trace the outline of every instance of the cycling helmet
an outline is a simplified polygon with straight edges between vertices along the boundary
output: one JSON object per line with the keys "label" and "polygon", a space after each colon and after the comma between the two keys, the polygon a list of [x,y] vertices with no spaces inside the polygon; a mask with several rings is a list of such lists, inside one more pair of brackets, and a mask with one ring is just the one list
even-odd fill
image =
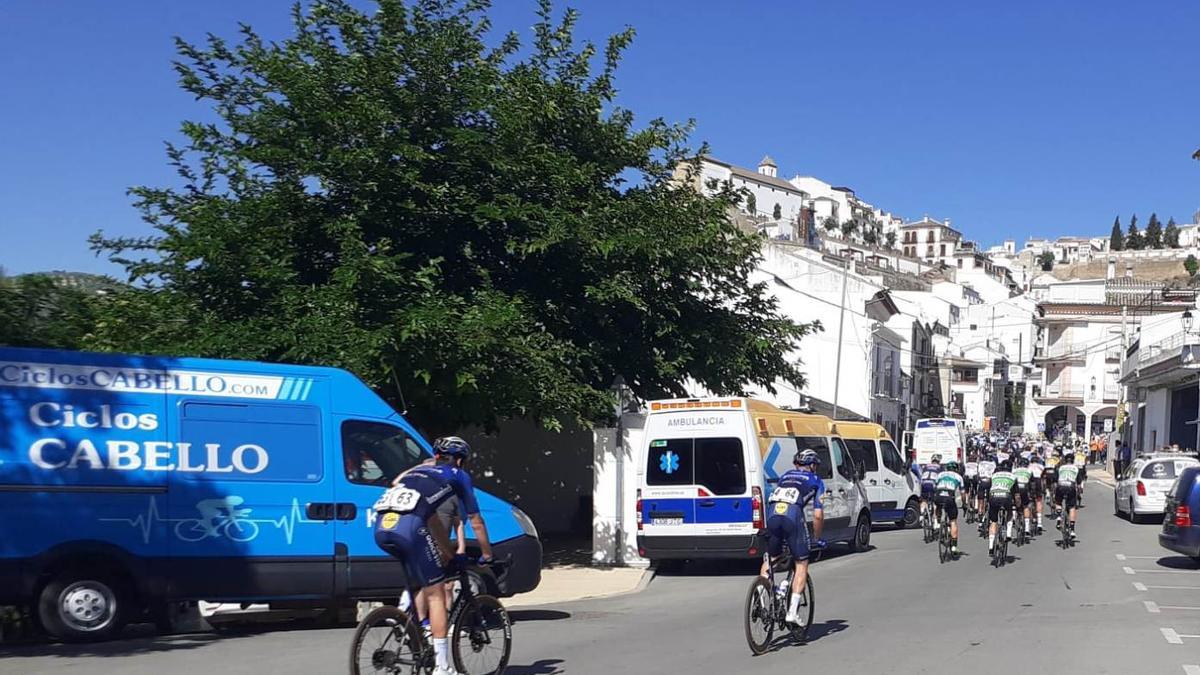
{"label": "cycling helmet", "polygon": [[449,436],[436,439],[432,445],[434,454],[439,455],[444,455],[464,459],[468,458],[471,452],[470,447],[466,441],[459,437],[455,436]]}
{"label": "cycling helmet", "polygon": [[1012,462],[1009,460],[1005,460],[998,465],[998,469],[1001,471],[1012,471]]}
{"label": "cycling helmet", "polygon": [[947,471],[958,473],[961,472],[961,468],[958,462],[952,459],[945,464],[943,468]]}
{"label": "cycling helmet", "polygon": [[801,466],[816,465],[820,465],[820,457],[818,453],[810,449],[806,449],[797,453],[794,457],[794,463]]}
{"label": "cycling helmet", "polygon": [[934,454],[931,458],[930,463],[935,464],[940,464],[942,460],[942,456],[939,454]]}

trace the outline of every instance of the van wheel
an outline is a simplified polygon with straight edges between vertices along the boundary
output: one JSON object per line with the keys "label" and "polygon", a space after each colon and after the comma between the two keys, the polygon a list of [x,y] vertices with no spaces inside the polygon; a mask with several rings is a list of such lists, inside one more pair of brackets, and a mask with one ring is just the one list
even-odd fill
{"label": "van wheel", "polygon": [[128,597],[118,579],[104,572],[88,572],[81,570],[68,570],[55,577],[40,592],[38,602],[38,617],[48,633],[65,642],[84,642],[105,640],[114,636],[123,628],[130,609]]}
{"label": "van wheel", "polygon": [[860,514],[856,527],[853,541],[851,543],[851,550],[857,553],[864,552],[868,550],[870,546],[870,539],[871,531],[869,514]]}
{"label": "van wheel", "polygon": [[915,527],[919,519],[919,502],[914,498],[910,498],[905,507],[904,514],[901,520],[897,521],[896,525],[901,529],[906,529]]}

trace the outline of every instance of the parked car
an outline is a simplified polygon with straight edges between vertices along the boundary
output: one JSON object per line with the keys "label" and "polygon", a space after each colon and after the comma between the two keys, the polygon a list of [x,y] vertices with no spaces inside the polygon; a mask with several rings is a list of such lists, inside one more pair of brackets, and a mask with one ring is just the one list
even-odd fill
{"label": "parked car", "polygon": [[919,482],[902,458],[891,437],[884,427],[874,423],[837,421],[837,429],[855,462],[864,469],[864,483],[869,497],[872,520],[875,524],[894,524],[900,527],[910,527],[916,524],[918,517],[920,490]]}
{"label": "parked car", "polygon": [[832,543],[846,543],[854,551],[867,551],[871,532],[871,516],[861,468],[856,465],[833,420],[827,417],[785,410],[759,400],[741,398],[652,400],[645,428],[645,441],[638,461],[636,494],[638,554],[651,560],[723,558],[755,558],[762,554],[765,506],[780,475],[792,468],[793,457],[799,450],[812,449],[822,458],[817,472],[825,483],[823,538]]}
{"label": "parked car", "polygon": [[1118,476],[1114,496],[1114,511],[1116,515],[1127,514],[1132,522],[1140,522],[1146,517],[1162,516],[1166,507],[1167,495],[1177,477],[1188,467],[1200,465],[1200,461],[1191,456],[1170,453],[1149,455],[1135,459],[1129,467]]}
{"label": "parked car", "polygon": [[1200,561],[1200,519],[1200,478],[1200,466],[1189,466],[1182,471],[1166,497],[1166,514],[1164,518],[1162,531],[1159,535],[1159,543],[1166,549],[1186,555]]}

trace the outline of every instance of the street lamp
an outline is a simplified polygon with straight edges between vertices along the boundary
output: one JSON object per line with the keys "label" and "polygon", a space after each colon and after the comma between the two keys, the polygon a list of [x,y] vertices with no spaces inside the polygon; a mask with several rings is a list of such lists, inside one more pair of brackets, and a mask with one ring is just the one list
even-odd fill
{"label": "street lamp", "polygon": [[1193,316],[1190,310],[1185,310],[1181,317],[1181,320],[1185,336],[1190,333],[1193,323]]}
{"label": "street lamp", "polygon": [[[1190,310],[1185,310],[1181,317],[1181,321],[1184,333],[1184,345],[1188,344],[1191,331],[1194,319]],[[1198,396],[1197,419],[1195,420],[1196,428],[1196,448],[1200,449],[1200,378],[1198,378]],[[1183,358],[1183,352],[1189,348],[1181,346],[1181,362]]]}

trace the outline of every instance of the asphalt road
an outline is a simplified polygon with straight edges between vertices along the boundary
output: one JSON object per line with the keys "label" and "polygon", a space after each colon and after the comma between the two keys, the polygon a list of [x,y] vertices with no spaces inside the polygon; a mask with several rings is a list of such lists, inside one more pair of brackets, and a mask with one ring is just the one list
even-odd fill
{"label": "asphalt road", "polygon": [[[919,531],[878,531],[873,538],[875,549],[865,554],[836,554],[813,566],[817,614],[807,645],[783,644],[764,656],[752,657],[745,643],[741,612],[752,569],[743,566],[692,565],[678,572],[663,572],[641,594],[513,611],[515,648],[508,674],[536,675],[638,672],[778,673],[799,668],[846,668],[863,673],[1005,673],[1030,669],[1068,673],[1200,673],[1200,567],[1157,547],[1157,525],[1134,525],[1111,515],[1111,488],[1094,482],[1087,487],[1087,507],[1081,511],[1078,546],[1065,551],[1057,547],[1053,529],[1027,547],[1010,549],[1015,559],[999,570],[990,566],[984,541],[972,535],[963,537],[964,558],[939,565],[935,544],[923,545]],[[232,675],[271,673],[326,675],[345,672],[350,629],[328,630],[275,630],[253,634],[182,636],[133,640],[88,647],[52,645],[17,648],[0,656],[0,673],[72,673],[144,675],[178,672]]]}

